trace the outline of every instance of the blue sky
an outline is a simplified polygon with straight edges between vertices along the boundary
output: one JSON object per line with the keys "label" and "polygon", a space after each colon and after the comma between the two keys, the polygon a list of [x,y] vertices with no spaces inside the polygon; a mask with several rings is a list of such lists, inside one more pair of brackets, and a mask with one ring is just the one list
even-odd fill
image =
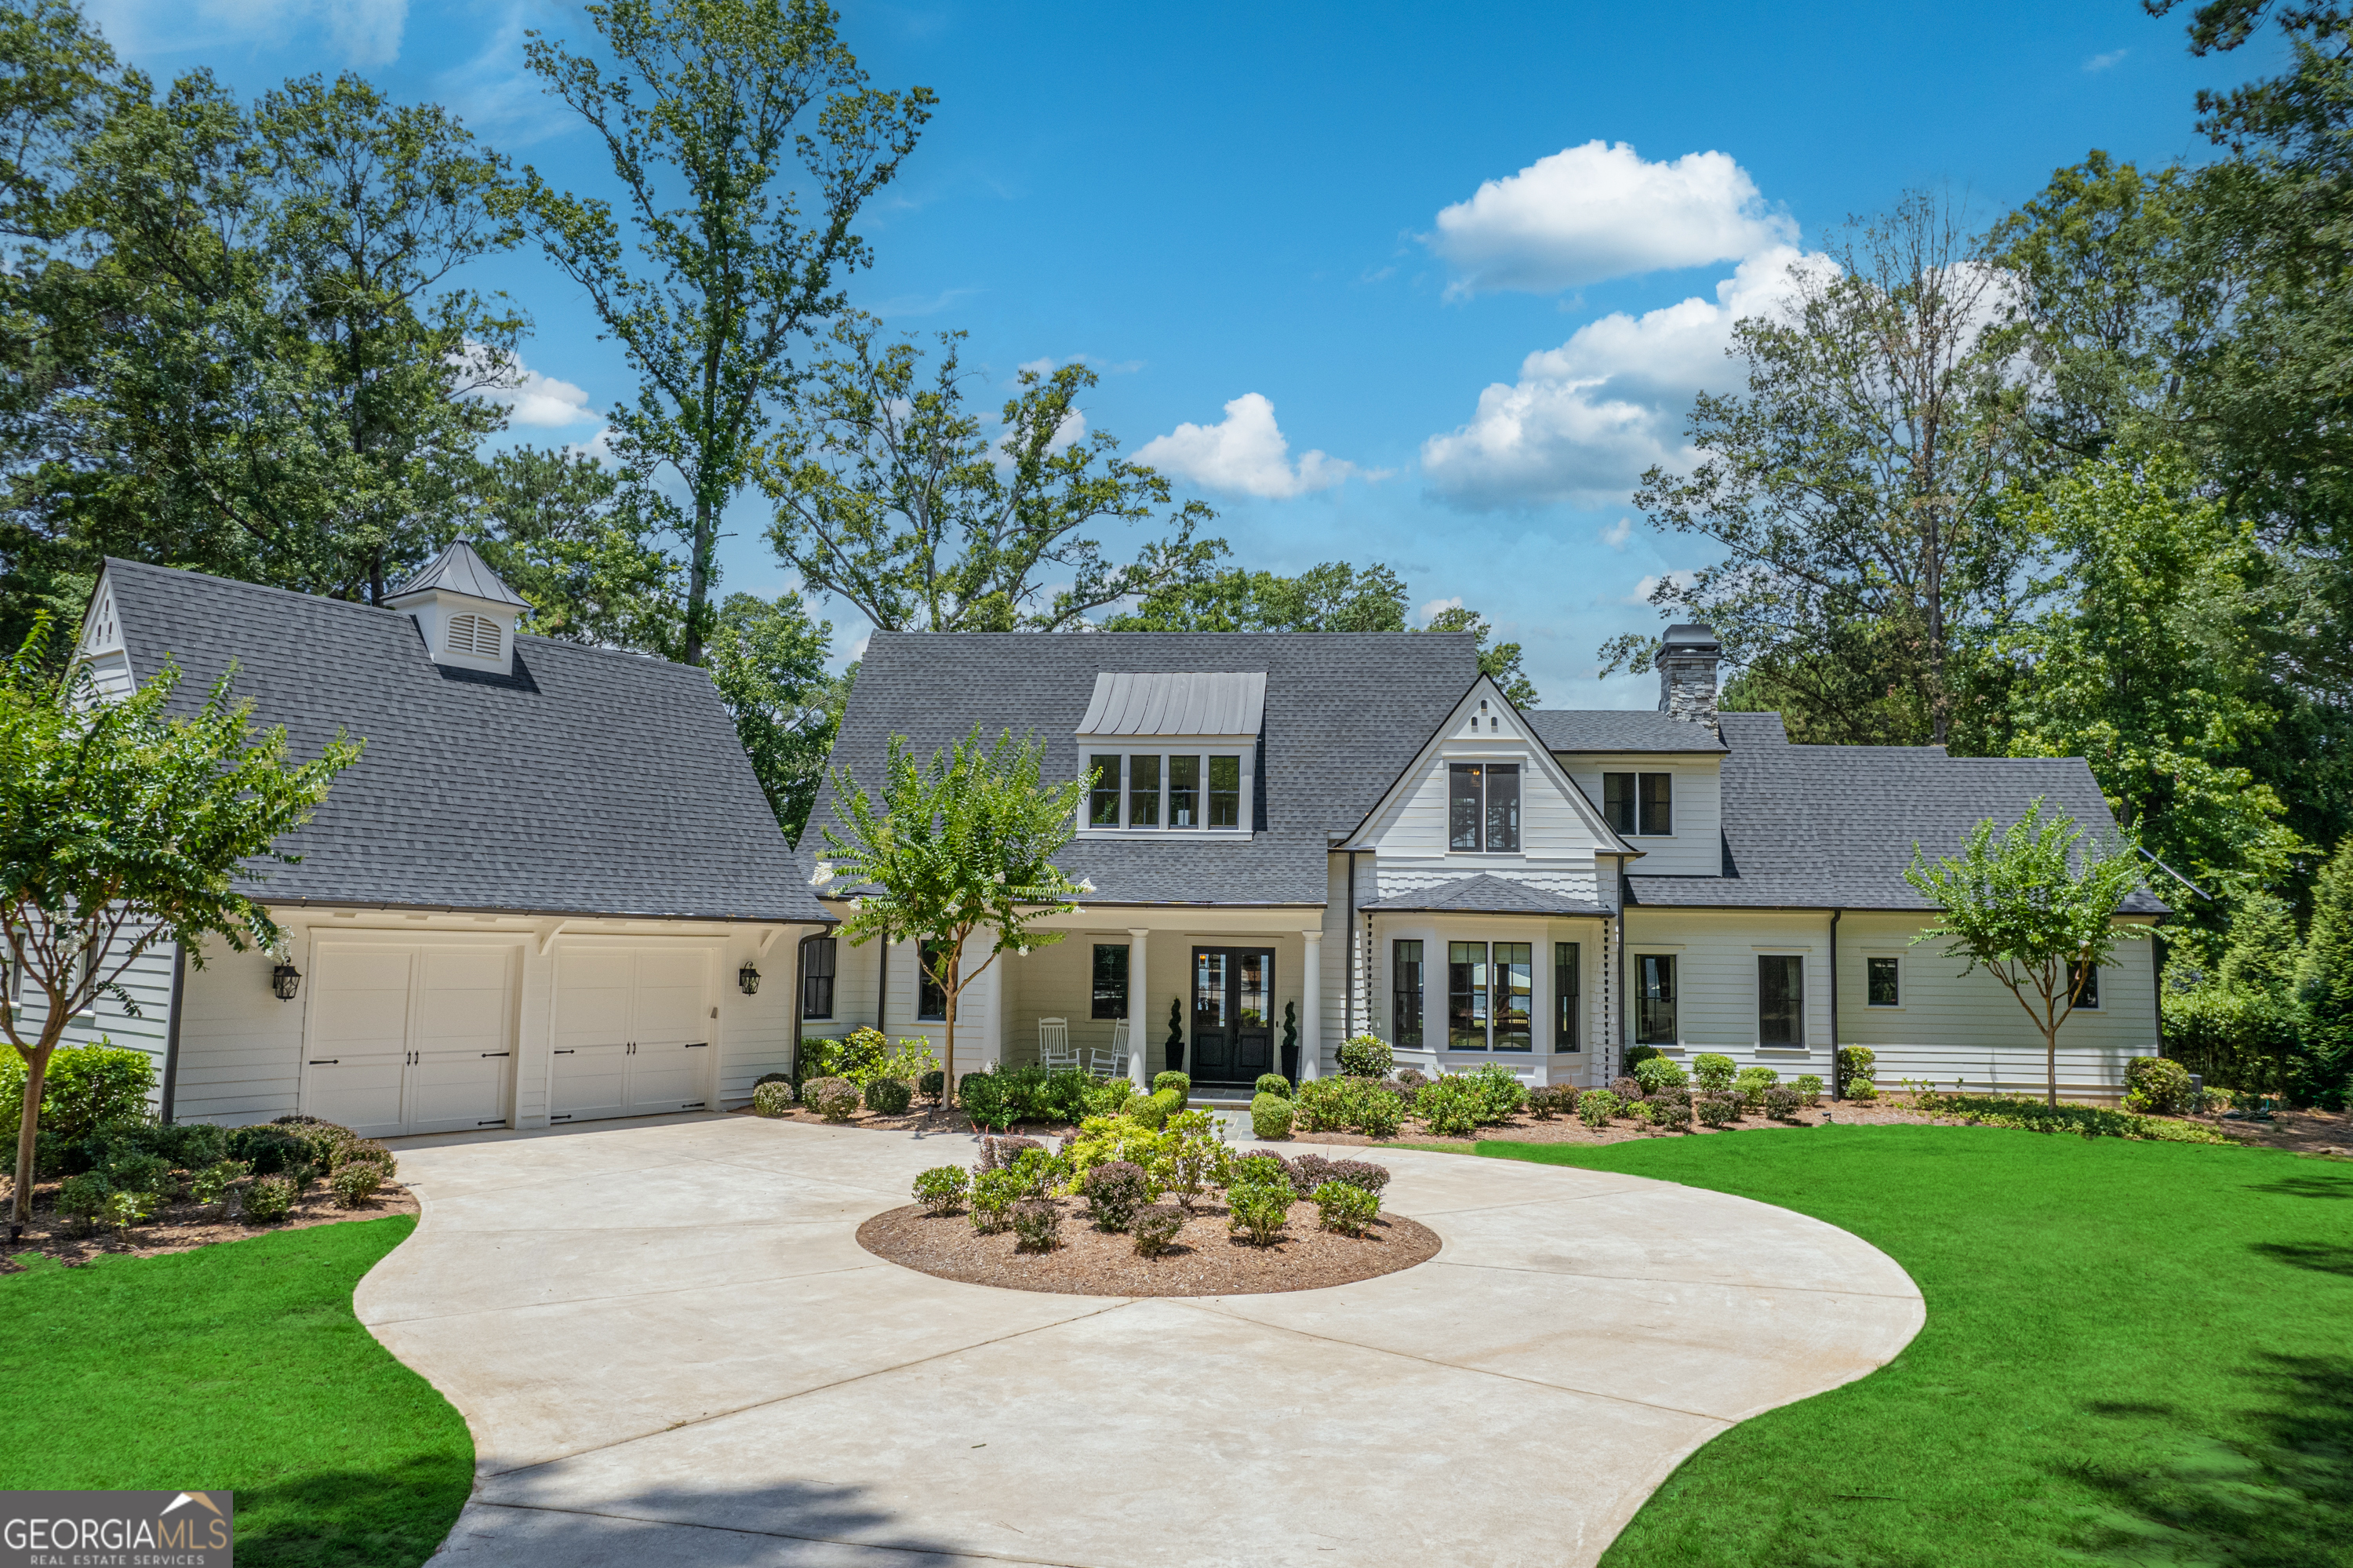
{"label": "blue sky", "polygon": [[[908,171],[861,225],[878,255],[852,298],[906,331],[968,330],[967,363],[1008,382],[1022,363],[1084,355],[1103,373],[1087,416],[1211,502],[1240,563],[1289,571],[1335,556],[1397,566],[1421,607],[1461,599],[1522,643],[1546,706],[1650,705],[1656,678],[1595,679],[1595,649],[1611,634],[1656,627],[1644,580],[1704,562],[1693,542],[1652,535],[1626,498],[1645,462],[1678,454],[1691,391],[1725,377],[1720,349],[1732,317],[1768,303],[1780,271],[1849,215],[1883,210],[1909,186],[1939,185],[1998,217],[2094,146],[2144,164],[2209,155],[2192,127],[2194,91],[2258,74],[2274,51],[2192,60],[2177,19],[2150,20],[2135,0],[2062,5],[845,5],[842,32],[881,86],[929,85],[942,105]],[[440,99],[492,144],[584,194],[610,188],[590,145],[521,68],[525,28],[587,42],[587,17],[575,5],[275,0],[96,0],[89,10],[132,60],[162,76],[203,64],[248,95],[292,74],[356,69],[401,97]],[[537,323],[523,356],[536,376],[512,435],[545,443],[589,442],[631,378],[565,279],[528,251],[485,265],[475,284],[511,291]],[[771,593],[794,584],[766,549],[757,498],[738,504],[723,554],[726,588]],[[867,627],[837,604],[838,652],[853,654]]]}

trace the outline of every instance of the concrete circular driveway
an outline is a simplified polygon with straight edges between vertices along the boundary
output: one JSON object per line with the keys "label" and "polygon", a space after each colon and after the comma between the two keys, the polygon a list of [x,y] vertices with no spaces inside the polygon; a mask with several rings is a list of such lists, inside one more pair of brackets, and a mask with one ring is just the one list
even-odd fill
{"label": "concrete circular driveway", "polygon": [[720,1115],[402,1140],[402,1173],[425,1202],[420,1229],[358,1287],[359,1317],[462,1411],[478,1444],[478,1487],[437,1564],[913,1568],[917,1564],[1560,1564],[1590,1563],[1683,1457],[1737,1420],[1857,1378],[1891,1359],[1923,1324],[1920,1293],[1892,1259],[1834,1226],[1750,1201],[1622,1175],[1405,1150],[1377,1155],[1396,1171],[1386,1202],[1443,1236],[1438,1258],[1396,1275],[1322,1290],[1263,1296],[1130,1299],[1015,1292],[937,1279],[881,1261],[854,1243],[860,1220],[902,1202],[917,1170],[975,1157],[970,1139],[904,1137]]}

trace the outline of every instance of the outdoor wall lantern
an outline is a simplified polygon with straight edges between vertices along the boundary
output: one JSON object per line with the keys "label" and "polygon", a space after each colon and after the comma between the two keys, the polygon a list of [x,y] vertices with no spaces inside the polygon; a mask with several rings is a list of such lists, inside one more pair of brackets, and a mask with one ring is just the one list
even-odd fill
{"label": "outdoor wall lantern", "polygon": [[738,979],[741,991],[747,996],[757,993],[762,977],[753,961],[747,959],[739,970]]}
{"label": "outdoor wall lantern", "polygon": [[290,1001],[295,999],[301,978],[300,971],[290,963],[279,963],[272,969],[271,990],[280,1001]]}

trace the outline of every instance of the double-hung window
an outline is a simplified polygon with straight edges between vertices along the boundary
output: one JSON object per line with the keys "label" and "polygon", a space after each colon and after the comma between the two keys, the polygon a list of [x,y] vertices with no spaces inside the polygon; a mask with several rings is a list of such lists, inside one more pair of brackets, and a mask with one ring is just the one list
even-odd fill
{"label": "double-hung window", "polygon": [[1805,1044],[1803,959],[1801,956],[1765,954],[1757,956],[1758,1044],[1764,1046],[1797,1047]]}
{"label": "double-hung window", "polygon": [[1644,954],[1637,956],[1636,1044],[1666,1046],[1679,1044],[1677,1019],[1676,957],[1672,954]]}
{"label": "double-hung window", "polygon": [[1471,853],[1518,853],[1521,842],[1521,780],[1518,764],[1454,763],[1449,766],[1449,828],[1451,851]]}
{"label": "double-hung window", "polygon": [[1099,1020],[1117,1020],[1128,1017],[1130,948],[1124,944],[1095,944],[1092,948],[1092,1018]]}
{"label": "double-hung window", "polygon": [[1869,957],[1866,960],[1866,1006],[1893,1008],[1901,1006],[1901,960],[1894,957]]}
{"label": "double-hung window", "polygon": [[1422,1046],[1424,1029],[1424,943],[1419,940],[1398,940],[1393,943],[1392,971],[1393,1005],[1392,1044],[1398,1048],[1417,1049]]}
{"label": "double-hung window", "polygon": [[1117,753],[1090,755],[1089,766],[1095,778],[1090,789],[1088,810],[1088,825],[1096,828],[1116,828],[1121,825],[1121,803],[1124,758]]}
{"label": "double-hung window", "polygon": [[809,939],[801,946],[801,998],[802,1018],[812,1020],[832,1019],[838,952],[837,938],[818,938]]}
{"label": "double-hung window", "polygon": [[2100,971],[2098,964],[2081,964],[2074,967],[2071,979],[2074,992],[2073,1007],[2077,1010],[2099,1010],[2101,1006],[2100,991]]}
{"label": "double-hung window", "polygon": [[1672,773],[1664,772],[1605,772],[1603,814],[1609,828],[1623,836],[1671,836],[1672,832]]}
{"label": "double-hung window", "polygon": [[1573,1053],[1582,1050],[1577,1023],[1581,1000],[1581,944],[1573,942],[1555,942],[1554,987],[1555,1011],[1554,1052]]}

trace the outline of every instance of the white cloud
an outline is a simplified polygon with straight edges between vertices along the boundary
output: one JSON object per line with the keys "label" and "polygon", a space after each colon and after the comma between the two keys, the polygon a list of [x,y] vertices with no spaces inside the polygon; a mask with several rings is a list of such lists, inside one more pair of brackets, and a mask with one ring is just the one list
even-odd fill
{"label": "white cloud", "polygon": [[470,341],[464,353],[450,358],[469,384],[463,389],[474,397],[505,405],[513,425],[548,429],[563,428],[599,417],[584,388],[529,368],[519,355],[502,355],[488,345]]}
{"label": "white cloud", "polygon": [[281,46],[322,36],[336,63],[358,67],[383,67],[399,58],[408,0],[93,0],[85,9],[120,55],[134,57],[194,50],[216,51],[234,44],[257,43]]}
{"label": "white cloud", "polygon": [[2119,48],[2091,57],[2084,61],[2083,69],[2086,73],[2099,73],[2109,69],[2121,62],[2131,52],[2129,48]]}
{"label": "white cloud", "polygon": [[617,461],[611,445],[613,428],[608,425],[601,429],[586,441],[568,444],[565,450],[567,455],[576,458],[589,458],[608,465]]}
{"label": "white cloud", "polygon": [[1418,613],[1425,626],[1438,615],[1449,609],[1459,609],[1464,608],[1464,599],[1459,595],[1442,599],[1435,599],[1420,606]]}
{"label": "white cloud", "polygon": [[1558,501],[1600,505],[1620,498],[1649,465],[1683,461],[1683,425],[1692,396],[1700,390],[1730,391],[1740,386],[1739,367],[1725,355],[1736,320],[1769,313],[1788,294],[1791,266],[1828,266],[1827,259],[1776,246],[1751,257],[1717,285],[1714,301],[1695,296],[1637,317],[1616,312],[1581,327],[1561,346],[1527,355],[1516,382],[1486,387],[1469,423],[1423,442],[1422,468],[1434,491],[1462,506],[1482,509]]}
{"label": "white cloud", "polygon": [[1485,182],[1469,200],[1441,209],[1427,243],[1459,270],[1449,296],[1504,291],[1552,292],[1630,274],[1740,259],[1797,239],[1796,224],[1786,215],[1768,208],[1750,175],[1725,153],[1694,153],[1670,163],[1646,163],[1630,145],[1595,141],[1546,156],[1509,177]]}
{"label": "white cloud", "polygon": [[1649,605],[1651,601],[1651,596],[1661,586],[1662,581],[1685,588],[1696,581],[1697,573],[1688,570],[1674,570],[1662,576],[1645,576],[1637,582],[1631,592],[1625,596],[1620,602],[1629,605]]}
{"label": "white cloud", "polygon": [[1277,499],[1289,498],[1336,486],[1359,471],[1351,463],[1312,450],[1292,462],[1270,399],[1253,391],[1225,404],[1223,421],[1212,427],[1187,423],[1143,446],[1134,460],[1209,489]]}
{"label": "white cloud", "polygon": [[1618,521],[1604,531],[1601,536],[1603,543],[1614,551],[1623,551],[1630,541],[1632,531],[1630,518],[1621,516]]}

